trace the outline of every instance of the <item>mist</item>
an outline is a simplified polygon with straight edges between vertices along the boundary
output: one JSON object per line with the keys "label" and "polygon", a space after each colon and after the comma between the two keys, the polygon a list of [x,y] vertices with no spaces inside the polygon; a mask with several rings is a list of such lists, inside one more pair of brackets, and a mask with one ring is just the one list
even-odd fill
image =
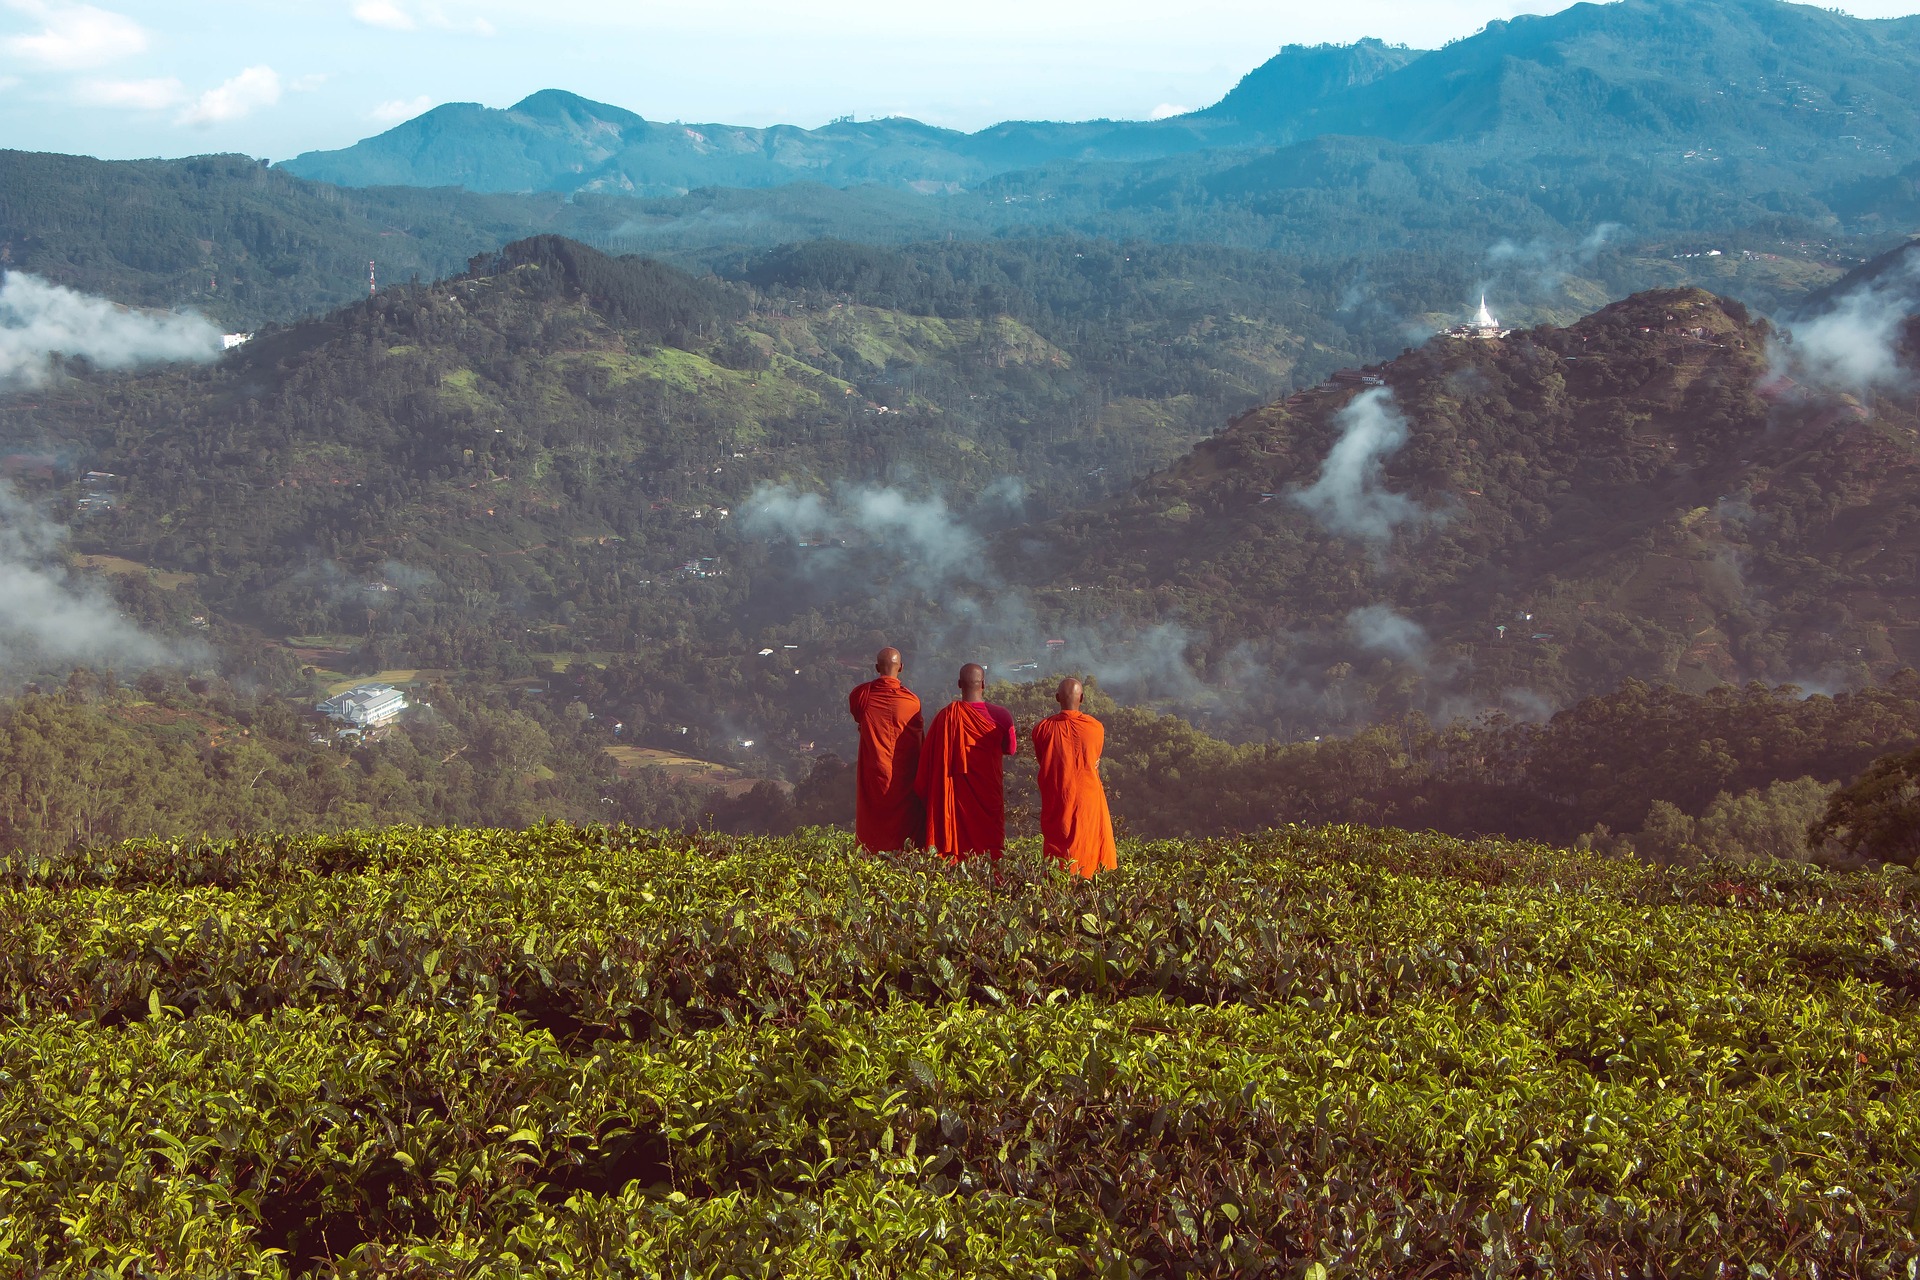
{"label": "mist", "polygon": [[45,385],[55,374],[57,356],[80,357],[103,369],[123,369],[176,361],[210,361],[222,353],[222,335],[210,322],[197,315],[137,311],[15,271],[0,277],[0,390],[18,387],[34,388]]}
{"label": "mist", "polygon": [[1486,257],[1491,274],[1479,283],[1479,290],[1499,295],[1511,302],[1558,302],[1564,300],[1564,289],[1569,277],[1594,266],[1600,255],[1623,229],[1619,223],[1607,222],[1599,224],[1574,246],[1536,238],[1523,244],[1503,239],[1489,248]]}
{"label": "mist", "polygon": [[1346,406],[1335,419],[1342,432],[1313,484],[1290,495],[1292,502],[1313,514],[1330,533],[1375,542],[1389,541],[1398,526],[1427,519],[1429,514],[1409,497],[1383,489],[1384,462],[1407,443],[1411,431],[1389,388],[1369,389]]}
{"label": "mist", "polygon": [[[928,591],[959,581],[978,582],[988,576],[985,541],[938,496],[917,498],[890,487],[840,485],[830,494],[801,491],[789,485],[761,484],[743,505],[739,517],[741,529],[749,534],[782,536],[803,542],[850,543],[882,550],[888,569],[906,571],[908,584],[917,583]],[[830,546],[827,554],[817,558],[832,572],[846,568],[845,547]]]}
{"label": "mist", "polygon": [[1901,361],[1899,348],[1903,327],[1916,312],[1916,286],[1920,286],[1920,253],[1908,252],[1896,268],[1850,291],[1819,316],[1786,324],[1790,340],[1774,357],[1779,371],[1816,385],[1861,395],[1908,385],[1913,375]]}
{"label": "mist", "polygon": [[1347,627],[1362,650],[1391,657],[1424,669],[1428,666],[1431,643],[1423,627],[1386,604],[1375,604],[1352,610],[1347,617]]}
{"label": "mist", "polygon": [[145,633],[126,619],[104,593],[71,575],[63,563],[66,532],[0,482],[0,671],[15,675],[91,666],[126,671],[179,663],[189,656],[177,647]]}

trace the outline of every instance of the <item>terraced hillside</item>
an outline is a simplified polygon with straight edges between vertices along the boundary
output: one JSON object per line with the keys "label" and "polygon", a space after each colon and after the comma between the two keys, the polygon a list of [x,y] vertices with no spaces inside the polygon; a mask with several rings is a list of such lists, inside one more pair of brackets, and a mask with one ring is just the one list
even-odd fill
{"label": "terraced hillside", "polygon": [[1232,843],[1128,845],[1117,874],[1072,885],[1017,849],[1007,883],[857,855],[839,835],[760,840],[557,826],[520,832],[410,829],[200,845],[153,842],[0,864],[0,1142],[0,1266],[30,1274],[619,1275],[1904,1276],[1919,1244],[1918,885],[1909,872],[1835,875],[1769,863],[1672,873],[1550,850],[1354,828],[1290,829]]}

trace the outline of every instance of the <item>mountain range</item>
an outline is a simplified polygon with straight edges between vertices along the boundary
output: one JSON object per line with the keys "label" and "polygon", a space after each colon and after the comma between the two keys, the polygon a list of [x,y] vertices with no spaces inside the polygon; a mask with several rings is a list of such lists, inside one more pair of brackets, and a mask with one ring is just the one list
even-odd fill
{"label": "mountain range", "polygon": [[1637,157],[1644,165],[1712,167],[1718,181],[1747,187],[1817,170],[1889,171],[1916,157],[1920,114],[1909,90],[1920,70],[1920,18],[1869,20],[1778,0],[1620,0],[1501,22],[1430,53],[1367,40],[1351,46],[1287,46],[1207,110],[1160,121],[1007,122],[970,134],[900,118],[837,121],[816,129],[660,122],[558,90],[542,91],[503,111],[469,103],[449,103],[343,150],[305,153],[281,166],[299,176],[344,185],[462,186],[475,191],[585,191],[670,196],[707,186],[762,187],[802,180],[843,186],[876,183],[933,193],[970,189],[999,174],[1061,164],[1136,163],[1195,153],[1283,147],[1334,135],[1458,149],[1491,162],[1543,155]]}

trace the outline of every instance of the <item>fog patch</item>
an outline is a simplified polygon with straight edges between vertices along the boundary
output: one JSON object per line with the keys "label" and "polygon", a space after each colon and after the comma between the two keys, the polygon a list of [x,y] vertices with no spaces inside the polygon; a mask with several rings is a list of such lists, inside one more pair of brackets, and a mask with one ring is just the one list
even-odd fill
{"label": "fog patch", "polygon": [[1623,229],[1621,223],[1602,222],[1574,245],[1537,238],[1523,243],[1504,238],[1489,248],[1485,257],[1490,269],[1489,278],[1481,282],[1478,292],[1490,292],[1521,300],[1552,301],[1561,299],[1568,278],[1592,266]]}
{"label": "fog patch", "polygon": [[1357,645],[1364,651],[1387,656],[1423,669],[1430,665],[1431,642],[1424,628],[1388,605],[1375,604],[1352,610],[1347,617],[1347,627]]}
{"label": "fog patch", "polygon": [[79,357],[102,369],[125,369],[176,361],[211,361],[222,351],[222,335],[210,322],[196,315],[137,311],[15,271],[0,277],[0,389],[43,386],[55,375],[57,357]]}
{"label": "fog patch", "polygon": [[69,572],[64,557],[67,530],[46,518],[5,484],[0,482],[0,669],[12,675],[88,666],[127,671],[180,663],[190,656],[180,648],[143,632],[123,615],[104,591]]}
{"label": "fog patch", "polygon": [[1340,411],[1335,420],[1342,432],[1313,484],[1290,495],[1291,501],[1309,512],[1332,534],[1375,542],[1388,542],[1398,526],[1427,520],[1429,514],[1410,498],[1384,489],[1384,463],[1407,443],[1411,431],[1389,388],[1374,388],[1363,393]]}
{"label": "fog patch", "polygon": [[740,513],[741,528],[748,534],[782,536],[795,542],[841,549],[841,544],[871,545],[885,551],[890,562],[919,576],[928,586],[953,581],[982,581],[987,575],[985,544],[981,536],[954,513],[942,496],[914,497],[892,487],[842,485],[829,494],[802,491],[786,484],[761,484],[746,501]]}
{"label": "fog patch", "polygon": [[1910,386],[1913,376],[1901,360],[1901,340],[1905,326],[1916,312],[1916,286],[1920,286],[1920,252],[1909,252],[1895,268],[1839,297],[1822,315],[1786,322],[1787,340],[1774,349],[1775,372],[1819,386],[1864,396],[1879,391]]}

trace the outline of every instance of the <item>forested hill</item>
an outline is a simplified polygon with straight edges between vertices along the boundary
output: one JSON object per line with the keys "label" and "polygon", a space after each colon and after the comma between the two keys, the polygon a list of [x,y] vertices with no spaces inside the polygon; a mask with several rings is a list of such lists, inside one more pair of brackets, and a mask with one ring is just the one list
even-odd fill
{"label": "forested hill", "polygon": [[840,121],[817,129],[662,123],[552,89],[503,110],[452,103],[340,151],[306,153],[283,166],[303,176],[345,184],[462,185],[478,191],[581,190],[667,195],[709,185],[763,187],[804,179],[840,185],[879,183],[925,191],[958,190],[1008,172],[1071,162],[1136,162],[1211,150],[1283,145],[1336,134],[1469,149],[1483,159],[1509,163],[1544,154],[1562,183],[1591,184],[1630,151],[1658,169],[1696,167],[1714,185],[1744,190],[1810,188],[1887,173],[1920,157],[1920,111],[1909,90],[1920,69],[1920,19],[1870,21],[1779,0],[1625,0],[1500,22],[1427,56],[1370,40],[1348,48],[1288,47],[1207,111],[1155,122],[1009,122],[969,135],[904,119]]}
{"label": "forested hill", "polygon": [[473,255],[540,230],[569,230],[582,235],[614,224],[595,221],[595,208],[549,196],[485,196],[456,191],[397,189],[344,191],[309,183],[244,156],[204,156],[180,160],[106,161],[76,156],[0,150],[0,268],[31,272],[58,284],[137,306],[196,309],[229,329],[249,329],[268,321],[288,321],[335,308],[367,293],[367,263],[376,260],[382,282],[435,278],[458,270]]}
{"label": "forested hill", "polygon": [[1242,694],[1301,714],[1323,687],[1362,705],[1442,706],[1444,693],[1559,703],[1635,676],[1697,687],[1752,678],[1853,681],[1920,662],[1913,521],[1920,515],[1920,451],[1911,396],[1840,390],[1844,369],[1809,367],[1814,345],[1790,346],[1739,307],[1695,290],[1638,294],[1566,329],[1540,328],[1489,340],[1440,337],[1398,360],[1252,413],[1122,499],[1059,521],[1044,554],[1025,561],[1032,581],[1083,588],[1080,607],[1183,620],[1199,634],[1213,672],[1254,672]]}
{"label": "forested hill", "polygon": [[[469,273],[432,285],[394,286],[321,319],[267,329],[215,365],[110,377],[78,370],[61,385],[7,402],[12,448],[63,460],[55,475],[18,477],[17,487],[71,521],[79,549],[186,576],[212,625],[250,629],[271,641],[320,637],[331,661],[477,671],[490,679],[529,676],[562,655],[589,653],[657,663],[687,695],[674,720],[718,735],[731,697],[741,713],[800,725],[830,706],[841,673],[824,663],[804,687],[699,694],[705,678],[734,682],[745,636],[808,613],[766,532],[742,537],[736,516],[760,486],[912,483],[925,503],[944,493],[958,515],[983,502],[1004,522],[1016,475],[1060,507],[1096,498],[1175,457],[1223,417],[1351,355],[1338,328],[1298,302],[1307,284],[1269,259],[1225,250],[1120,248],[1084,240],[927,247],[913,260],[832,244],[751,263],[739,284],[541,237],[477,259]],[[838,618],[812,627],[833,648],[870,624]],[[863,300],[838,292],[839,281],[873,269]],[[89,468],[114,474],[106,500],[90,498]]]}

